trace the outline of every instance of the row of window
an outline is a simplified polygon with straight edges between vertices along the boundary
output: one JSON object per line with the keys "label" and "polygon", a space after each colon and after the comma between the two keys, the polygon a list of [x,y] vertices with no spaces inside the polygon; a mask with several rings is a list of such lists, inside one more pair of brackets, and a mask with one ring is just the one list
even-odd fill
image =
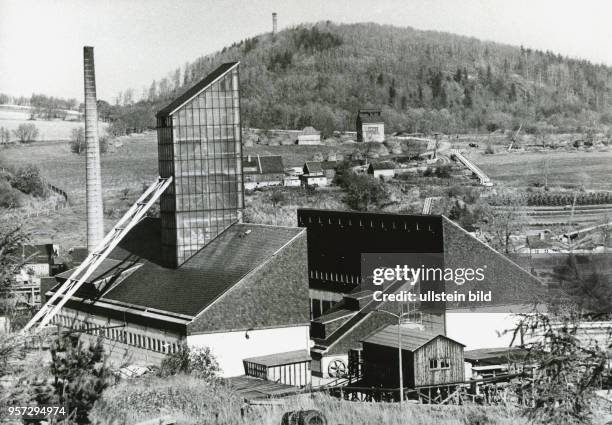
{"label": "row of window", "polygon": [[425,230],[432,231],[431,225],[415,223],[401,222],[391,221],[391,223],[383,221],[347,218],[340,218],[334,219],[331,217],[314,217],[308,216],[301,220],[302,221],[301,225],[314,223],[321,224],[338,225],[339,227],[355,225],[361,227],[368,227],[373,228],[378,227],[385,230],[387,229],[396,230]]}
{"label": "row of window", "polygon": [[110,340],[157,352],[167,354],[177,352],[177,343],[147,336],[131,331],[127,331],[123,328],[114,327],[110,327],[65,315],[59,314],[52,319],[52,324],[60,325],[72,329],[79,330],[92,335],[101,336]]}
{"label": "row of window", "polygon": [[429,361],[429,366],[431,370],[435,370],[448,369],[450,368],[450,359],[446,358],[431,358]]}
{"label": "row of window", "polygon": [[348,274],[339,273],[331,272],[320,272],[316,270],[310,270],[309,272],[310,278],[317,279],[325,280],[333,282],[337,282],[349,284],[358,284],[362,283],[361,277]]}

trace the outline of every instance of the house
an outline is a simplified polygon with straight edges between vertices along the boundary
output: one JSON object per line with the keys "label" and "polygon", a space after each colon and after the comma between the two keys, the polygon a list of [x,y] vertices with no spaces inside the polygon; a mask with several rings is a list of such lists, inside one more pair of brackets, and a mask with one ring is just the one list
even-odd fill
{"label": "house", "polygon": [[[277,354],[291,365],[294,358],[289,353],[309,350],[309,307],[305,229],[242,223],[243,195],[243,180],[238,61],[222,65],[157,113],[159,156],[159,172],[162,178],[172,178],[170,186],[160,197],[160,218],[147,217],[131,228],[109,255],[92,272],[50,322],[64,329],[79,329],[87,339],[101,338],[112,364],[134,363],[158,365],[167,354],[176,352],[179,344],[185,343],[194,348],[208,347],[219,363],[223,378],[244,375],[244,360]],[[271,169],[282,173],[282,165],[275,160],[268,162],[257,157],[259,171]],[[294,366],[282,367],[283,372],[299,374],[304,361],[300,357]],[[58,283],[65,281],[74,271],[58,275]],[[221,130],[208,133],[210,127]]]}
{"label": "house", "polygon": [[401,339],[403,383],[405,388],[436,387],[462,383],[465,379],[464,372],[464,345],[441,334],[427,332],[417,328],[394,325],[390,325],[376,331],[362,340],[363,348],[363,382],[368,385],[389,388],[399,388],[399,344]]}
{"label": "house", "polygon": [[303,174],[318,175],[322,174],[326,176],[328,180],[332,180],[335,176],[336,172],[336,168],[338,165],[338,161],[307,161],[304,165],[303,170]]}
{"label": "house", "polygon": [[47,244],[25,245],[21,246],[21,260],[22,266],[15,275],[15,281],[11,288],[12,293],[16,296],[20,306],[38,307],[41,302],[41,280],[54,274],[59,271],[62,265],[58,262],[59,254],[59,246],[48,242]]}
{"label": "house", "polygon": [[357,139],[358,142],[377,142],[381,143],[385,141],[384,122],[382,118],[382,113],[380,109],[366,108],[368,109],[360,109],[358,113],[356,121]]}
{"label": "house", "polygon": [[300,145],[321,145],[321,139],[320,132],[312,127],[308,126],[303,129],[298,135],[297,144]]}
{"label": "house", "polygon": [[262,156],[258,155],[254,156],[248,155],[243,161],[244,184],[244,188],[248,190],[252,190],[256,188],[271,186],[283,186],[285,175],[283,161],[281,155]]}
{"label": "house", "polygon": [[303,167],[303,173],[300,177],[303,187],[320,187],[327,186],[329,182],[327,177],[322,166],[322,162],[316,161],[307,161]]}
{"label": "house", "polygon": [[370,163],[367,173],[375,178],[379,178],[385,180],[392,179],[395,175],[395,169],[398,167],[393,162],[389,161]]}

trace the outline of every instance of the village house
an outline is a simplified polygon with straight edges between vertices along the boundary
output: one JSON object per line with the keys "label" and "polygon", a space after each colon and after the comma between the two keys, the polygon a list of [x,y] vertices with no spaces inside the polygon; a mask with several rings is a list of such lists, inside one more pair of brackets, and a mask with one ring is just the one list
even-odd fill
{"label": "village house", "polygon": [[271,186],[281,186],[285,185],[285,175],[282,157],[280,155],[266,156],[255,155],[257,156],[248,155],[243,161],[244,184],[244,188],[248,190],[252,190],[256,188]]}
{"label": "village house", "polygon": [[384,161],[382,162],[374,162],[369,164],[368,169],[368,174],[376,178],[379,178],[383,180],[387,180],[392,179],[395,175],[395,169],[398,167],[393,162],[389,161]]}
{"label": "village house", "polygon": [[297,144],[300,145],[321,145],[321,139],[320,132],[314,128],[310,126],[303,129],[298,135]]}
{"label": "village house", "polygon": [[384,142],[385,138],[384,122],[382,118],[382,113],[380,109],[366,108],[368,109],[360,109],[358,113],[356,121],[357,141],[360,142],[377,142],[381,143]]}

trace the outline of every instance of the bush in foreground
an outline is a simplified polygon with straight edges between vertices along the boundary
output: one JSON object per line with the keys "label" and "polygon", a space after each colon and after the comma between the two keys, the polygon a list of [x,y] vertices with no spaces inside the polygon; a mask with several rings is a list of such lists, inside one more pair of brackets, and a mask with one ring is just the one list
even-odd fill
{"label": "bush in foreground", "polygon": [[215,380],[220,369],[217,360],[208,347],[202,348],[191,348],[185,343],[181,343],[178,347],[177,351],[168,355],[163,359],[159,373],[161,377],[183,374],[189,374],[197,378],[208,380]]}
{"label": "bush in foreground", "polygon": [[28,143],[32,142],[36,140],[39,134],[39,130],[34,124],[30,123],[25,123],[19,125],[17,129],[13,130],[13,133],[19,142],[24,143]]}

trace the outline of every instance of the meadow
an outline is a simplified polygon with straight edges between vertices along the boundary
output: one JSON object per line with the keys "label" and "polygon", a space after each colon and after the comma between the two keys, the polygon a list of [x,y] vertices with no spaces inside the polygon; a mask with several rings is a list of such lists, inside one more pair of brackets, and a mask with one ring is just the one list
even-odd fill
{"label": "meadow", "polygon": [[191,425],[207,423],[222,425],[246,424],[253,425],[279,425],[284,411],[317,409],[327,417],[329,424],[360,425],[380,424],[391,425],[460,425],[477,424],[500,425],[520,425],[529,423],[516,409],[501,407],[459,406],[432,406],[409,404],[401,407],[397,404],[349,402],[339,400],[323,394],[305,395],[279,400],[274,405],[246,407],[240,398],[231,387],[210,384],[188,376],[177,376],[164,379],[152,377],[123,382],[106,390],[101,401],[97,403],[90,417],[95,425],[107,425],[119,423],[133,423],[165,416],[175,418],[178,425]]}

